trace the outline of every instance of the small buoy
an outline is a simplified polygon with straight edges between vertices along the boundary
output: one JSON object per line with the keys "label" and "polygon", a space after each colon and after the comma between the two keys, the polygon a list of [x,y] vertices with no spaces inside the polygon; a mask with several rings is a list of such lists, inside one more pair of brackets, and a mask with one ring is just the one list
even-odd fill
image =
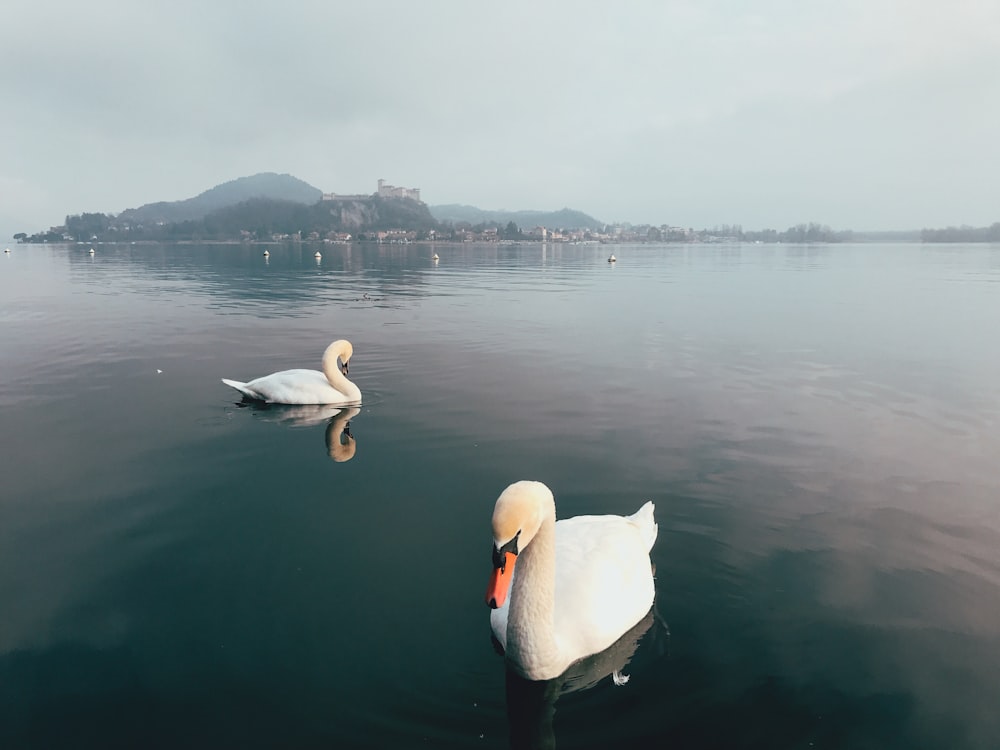
{"label": "small buoy", "polygon": [[156,369],[156,373],[159,374],[161,374],[163,371],[160,369]]}
{"label": "small buoy", "polygon": [[95,254],[95,250],[92,248],[90,248],[89,253],[90,255],[94,255]]}
{"label": "small buoy", "polygon": [[612,255],[608,258],[608,262],[610,263],[614,263],[617,260],[614,254],[610,254]]}
{"label": "small buoy", "polygon": [[321,259],[322,257],[321,253],[319,251],[315,251],[317,252],[313,256],[317,259]]}
{"label": "small buoy", "polygon": [[270,254],[268,250],[265,249],[264,253],[263,251],[263,257],[267,258]]}
{"label": "small buoy", "polygon": [[7,248],[5,248],[5,254],[10,254],[10,250],[9,247]]}

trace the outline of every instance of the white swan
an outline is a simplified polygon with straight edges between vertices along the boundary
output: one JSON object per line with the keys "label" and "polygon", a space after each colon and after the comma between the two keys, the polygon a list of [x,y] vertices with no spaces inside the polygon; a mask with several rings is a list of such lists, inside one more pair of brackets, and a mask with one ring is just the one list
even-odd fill
{"label": "white swan", "polygon": [[322,370],[296,369],[281,371],[246,382],[222,379],[223,383],[234,388],[248,398],[278,404],[360,404],[362,397],[360,389],[346,377],[349,361],[353,353],[353,347],[348,340],[337,340],[330,344],[324,352],[322,360]]}
{"label": "white swan", "polygon": [[614,254],[613,253],[609,256],[608,261],[610,263],[615,263],[617,260]]}
{"label": "white swan", "polygon": [[539,482],[519,481],[506,488],[496,502],[492,523],[494,536],[493,569],[485,600],[491,608],[491,627],[513,669],[530,680],[547,680],[560,675],[575,662],[605,649],[645,617],[653,604],[655,590],[649,552],[657,536],[653,502],[647,502],[633,516],[580,516],[556,522],[554,497],[548,487]]}

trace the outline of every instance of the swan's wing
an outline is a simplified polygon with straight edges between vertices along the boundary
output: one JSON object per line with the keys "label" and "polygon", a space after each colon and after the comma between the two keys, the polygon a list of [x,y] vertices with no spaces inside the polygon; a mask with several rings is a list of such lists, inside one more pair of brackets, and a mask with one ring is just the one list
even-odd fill
{"label": "swan's wing", "polygon": [[273,403],[286,404],[330,404],[346,401],[345,396],[331,386],[325,375],[321,371],[305,369],[293,369],[279,372],[249,381],[245,386],[261,395],[262,400]]}
{"label": "swan's wing", "polygon": [[653,603],[655,590],[648,549],[648,537],[631,518],[607,515],[603,516],[581,516],[556,522],[555,630],[564,647],[581,656],[596,653],[608,647],[646,615]]}

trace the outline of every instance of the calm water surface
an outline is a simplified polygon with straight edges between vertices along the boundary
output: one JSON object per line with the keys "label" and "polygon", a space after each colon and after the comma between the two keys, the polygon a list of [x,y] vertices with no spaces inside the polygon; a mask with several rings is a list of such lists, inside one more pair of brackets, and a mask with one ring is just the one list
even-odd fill
{"label": "calm water surface", "polygon": [[[996,748],[1000,742],[1000,246],[349,246],[325,247],[319,263],[308,246],[245,247],[160,246],[14,247],[0,265],[0,736],[4,748],[502,747],[855,748]],[[510,681],[491,641],[483,594],[490,563],[490,514],[498,492],[520,478],[541,479],[555,491],[559,515],[633,512],[646,498],[656,501],[656,610],[604,660],[628,660],[624,687],[603,676],[600,658],[568,685]],[[317,363],[326,344],[342,336],[355,344],[350,374],[366,395],[360,412],[252,408],[219,382]]]}

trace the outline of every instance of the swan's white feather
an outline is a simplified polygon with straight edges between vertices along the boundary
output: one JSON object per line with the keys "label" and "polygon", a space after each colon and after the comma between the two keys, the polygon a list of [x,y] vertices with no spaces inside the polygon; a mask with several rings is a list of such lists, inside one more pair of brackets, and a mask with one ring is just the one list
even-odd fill
{"label": "swan's white feather", "polygon": [[[613,515],[587,515],[560,520],[555,523],[555,590],[553,616],[553,629],[564,663],[555,667],[557,675],[575,661],[604,650],[646,615],[653,604],[655,589],[649,552],[657,535],[653,502],[648,502],[636,513],[628,517]],[[499,643],[506,650],[509,607],[515,584],[511,581],[511,594],[503,606],[491,611],[491,627]],[[516,581],[519,571],[516,565],[512,576]]]}
{"label": "swan's white feather", "polygon": [[[245,382],[223,379],[223,383],[237,390],[247,398],[277,404],[306,405],[355,405],[361,403],[361,391],[341,373],[337,365],[338,352],[343,351],[346,358],[350,357],[351,347],[347,341],[337,341],[330,345],[324,354],[324,368],[330,375],[318,370],[306,369],[293,369],[281,371]],[[333,382],[337,382],[344,391],[334,387]]]}
{"label": "swan's white feather", "polygon": [[331,386],[324,374],[318,370],[304,369],[291,369],[278,372],[249,381],[244,385],[248,391],[259,394],[258,398],[267,402],[279,404],[332,404],[349,401],[348,397]]}
{"label": "swan's white feather", "polygon": [[245,396],[252,399],[259,400],[264,400],[261,395],[249,389],[247,384],[239,381],[222,378],[221,382],[237,390]]}

